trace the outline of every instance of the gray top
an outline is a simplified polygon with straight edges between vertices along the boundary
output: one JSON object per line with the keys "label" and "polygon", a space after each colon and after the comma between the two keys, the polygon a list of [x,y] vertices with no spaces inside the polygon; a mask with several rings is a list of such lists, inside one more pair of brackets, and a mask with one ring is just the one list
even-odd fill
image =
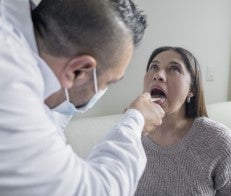
{"label": "gray top", "polygon": [[191,128],[187,134],[183,138],[183,139],[176,144],[168,147],[161,147],[154,142],[147,136],[143,136],[142,140],[147,157],[147,163],[146,168],[139,182],[135,196],[147,196],[151,195],[156,196],[211,196],[215,195],[218,196],[231,196],[231,130],[219,123],[211,120],[205,117],[201,117],[195,119]]}

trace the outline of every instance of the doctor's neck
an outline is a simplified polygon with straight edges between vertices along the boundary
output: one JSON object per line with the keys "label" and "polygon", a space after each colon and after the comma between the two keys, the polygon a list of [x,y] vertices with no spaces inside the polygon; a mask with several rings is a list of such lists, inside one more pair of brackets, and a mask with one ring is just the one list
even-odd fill
{"label": "doctor's neck", "polygon": [[[45,47],[43,41],[38,35],[39,34],[35,33],[35,36],[37,44],[38,52],[41,59],[43,59],[43,60],[52,71],[55,75],[61,84],[61,79],[60,77],[65,67],[69,61],[69,58],[65,57],[57,57],[50,54],[49,53]],[[64,101],[65,101],[64,89],[63,88],[56,92],[47,98],[44,102],[50,109],[54,108],[60,104]]]}

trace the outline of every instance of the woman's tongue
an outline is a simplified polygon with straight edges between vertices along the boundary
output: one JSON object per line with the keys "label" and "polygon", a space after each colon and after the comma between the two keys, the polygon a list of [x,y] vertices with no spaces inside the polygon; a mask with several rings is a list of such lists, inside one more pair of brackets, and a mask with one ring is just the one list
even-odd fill
{"label": "woman's tongue", "polygon": [[156,94],[157,95],[153,95],[152,97],[154,100],[152,101],[158,104],[161,105],[166,101],[166,97],[164,95]]}

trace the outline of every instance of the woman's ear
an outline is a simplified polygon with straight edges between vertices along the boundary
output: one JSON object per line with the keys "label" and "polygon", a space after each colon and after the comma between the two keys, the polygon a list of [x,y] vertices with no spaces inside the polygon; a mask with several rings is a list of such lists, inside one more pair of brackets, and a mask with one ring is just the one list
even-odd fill
{"label": "woman's ear", "polygon": [[187,96],[186,101],[187,99],[187,103],[190,103],[192,97],[194,96],[192,91],[190,91]]}
{"label": "woman's ear", "polygon": [[82,56],[75,57],[73,58],[69,61],[64,69],[63,73],[61,75],[61,83],[64,88],[71,88],[76,80],[86,80],[89,76],[88,77],[89,73],[90,70],[92,74],[92,70],[95,66],[96,68],[96,59],[89,55],[80,55]]}

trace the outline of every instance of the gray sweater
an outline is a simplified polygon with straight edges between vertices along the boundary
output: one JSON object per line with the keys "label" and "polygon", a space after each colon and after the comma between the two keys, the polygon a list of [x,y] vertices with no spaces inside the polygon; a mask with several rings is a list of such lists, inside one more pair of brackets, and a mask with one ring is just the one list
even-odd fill
{"label": "gray sweater", "polygon": [[196,118],[191,128],[181,141],[174,145],[167,147],[162,147],[153,142],[147,135],[142,138],[148,161],[144,172],[139,182],[135,196],[214,196],[212,195],[221,196],[231,196],[231,130],[219,123],[204,117]]}

